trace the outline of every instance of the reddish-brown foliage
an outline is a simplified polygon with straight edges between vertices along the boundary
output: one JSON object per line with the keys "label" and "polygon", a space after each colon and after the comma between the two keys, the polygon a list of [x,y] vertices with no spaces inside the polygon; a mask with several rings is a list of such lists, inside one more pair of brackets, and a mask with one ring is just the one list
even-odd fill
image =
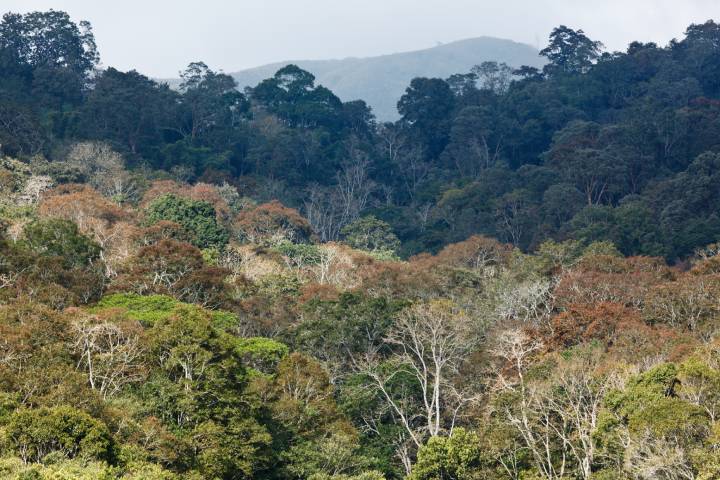
{"label": "reddish-brown foliage", "polygon": [[[451,244],[442,249],[435,257],[432,257],[436,263],[456,268],[466,268],[476,270],[505,266],[511,255],[513,248],[510,244],[503,244],[494,239],[481,236],[475,235],[462,242]],[[418,260],[428,257],[418,257]]]}
{"label": "reddish-brown foliage", "polygon": [[548,345],[554,348],[563,348],[593,340],[600,340],[609,347],[614,343],[619,332],[626,329],[630,326],[636,326],[642,324],[640,312],[636,310],[617,303],[604,302],[597,304],[573,304],[566,310],[555,316],[552,320]]}
{"label": "reddish-brown foliage", "polygon": [[308,221],[294,209],[286,207],[281,202],[273,201],[243,210],[235,217],[234,228],[239,238],[254,243],[262,243],[286,240],[301,242],[309,240],[312,234],[312,229]]}
{"label": "reddish-brown foliage", "polygon": [[190,235],[181,225],[175,222],[164,220],[162,220],[142,230],[139,234],[138,239],[141,245],[150,245],[166,239],[189,243],[190,241]]}
{"label": "reddish-brown foliage", "polygon": [[96,226],[92,225],[92,221],[102,221],[108,226],[122,220],[126,221],[130,219],[131,214],[105,198],[92,188],[86,185],[64,185],[47,193],[40,204],[39,213],[44,216],[63,218],[75,222],[83,233],[91,233]]}
{"label": "reddish-brown foliage", "polygon": [[638,308],[643,304],[650,289],[654,286],[673,278],[674,272],[658,259],[647,257],[633,257],[625,259],[613,256],[597,255],[583,258],[573,269],[567,271],[562,275],[554,292],[558,306],[563,307],[575,304],[607,302],[611,302]]}
{"label": "reddish-brown foliage", "polygon": [[196,270],[203,268],[204,264],[201,250],[189,244],[168,239],[163,239],[154,244],[142,247],[136,253],[126,264],[118,277],[111,285],[111,289],[115,291],[131,291],[142,294],[149,293],[177,293],[177,289],[182,279]]}
{"label": "reddish-brown foliage", "polygon": [[645,324],[639,311],[617,303],[603,302],[598,304],[584,304],[572,305],[566,310],[553,318],[549,330],[545,332],[545,345],[550,350],[564,349],[576,345],[589,342],[598,342],[610,353],[626,361],[637,362],[645,358],[657,356],[677,356],[687,349],[687,345],[693,345],[694,341],[688,337],[679,335],[677,331],[663,326],[655,327]]}
{"label": "reddish-brown foliage", "polygon": [[212,205],[216,213],[218,220],[225,222],[230,220],[231,213],[226,201],[220,195],[215,186],[207,183],[198,183],[194,185],[181,184],[171,180],[160,180],[154,182],[148,190],[146,191],[140,204],[141,208],[145,208],[158,198],[164,195],[170,194],[198,201],[204,201]]}
{"label": "reddish-brown foliage", "polygon": [[184,184],[180,184],[172,180],[157,180],[152,183],[150,187],[146,190],[140,203],[140,207],[144,209],[145,208],[156,199],[164,195],[171,194],[182,196],[188,196],[189,185]]}
{"label": "reddish-brown foliage", "polygon": [[335,300],[339,297],[339,291],[334,286],[326,284],[310,283],[302,286],[300,290],[300,296],[298,300],[301,305],[309,301],[314,300],[328,301]]}
{"label": "reddish-brown foliage", "polygon": [[371,257],[363,256],[357,259],[357,272],[361,280],[361,289],[373,295],[379,295],[392,297],[411,298],[433,297],[443,290],[443,281],[448,279],[438,274],[437,269],[433,270],[424,261],[404,262],[389,262],[379,261]]}

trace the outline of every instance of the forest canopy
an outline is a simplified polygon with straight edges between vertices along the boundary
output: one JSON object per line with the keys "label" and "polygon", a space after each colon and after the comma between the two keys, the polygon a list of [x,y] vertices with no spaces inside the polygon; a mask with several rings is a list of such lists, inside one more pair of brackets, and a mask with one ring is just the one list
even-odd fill
{"label": "forest canopy", "polygon": [[5,14],[0,22],[0,479],[48,479],[547,480],[708,480],[720,478],[720,217],[720,26],[713,21],[689,26],[683,38],[662,45],[634,42],[623,52],[610,52],[582,31],[559,25],[549,36],[543,70],[488,61],[447,78],[413,78],[398,104],[401,120],[381,124],[363,100],[344,102],[307,72],[292,64],[241,93],[232,77],[197,60],[186,67],[175,90],[136,71],[102,68],[91,25],[57,11]]}

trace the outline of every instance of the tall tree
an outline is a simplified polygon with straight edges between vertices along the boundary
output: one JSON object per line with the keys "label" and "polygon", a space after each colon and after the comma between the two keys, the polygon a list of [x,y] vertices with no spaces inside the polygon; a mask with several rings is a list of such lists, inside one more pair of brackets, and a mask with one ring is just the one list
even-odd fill
{"label": "tall tree", "polygon": [[551,63],[545,67],[545,71],[550,74],[559,73],[565,73],[574,74],[587,72],[594,62],[599,58],[603,46],[601,42],[592,40],[581,30],[574,30],[564,25],[560,25],[553,30],[549,36],[550,44],[539,52],[548,59]]}

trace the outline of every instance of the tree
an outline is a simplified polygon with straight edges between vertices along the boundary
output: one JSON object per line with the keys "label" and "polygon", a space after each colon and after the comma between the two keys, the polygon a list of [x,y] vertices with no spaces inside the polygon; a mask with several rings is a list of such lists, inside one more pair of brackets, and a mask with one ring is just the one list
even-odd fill
{"label": "tree", "polygon": [[79,233],[77,225],[69,221],[60,219],[46,219],[32,222],[26,225],[23,232],[28,248],[36,254],[46,257],[56,257],[61,259],[63,265],[67,268],[88,266],[98,259],[101,251],[99,246],[93,241]]}
{"label": "tree", "polygon": [[621,152],[614,148],[612,138],[608,138],[607,131],[598,124],[591,122],[576,121],[570,123],[562,130],[555,134],[551,148],[545,155],[546,164],[556,169],[563,179],[584,193],[588,206],[610,202],[625,190],[623,183],[627,180],[626,167]]}
{"label": "tree", "polygon": [[147,207],[146,213],[147,221],[151,224],[161,221],[170,221],[181,225],[191,236],[191,243],[201,248],[207,248],[212,247],[221,248],[227,243],[229,236],[225,229],[217,223],[215,209],[207,202],[194,200],[170,194],[159,197]]}
{"label": "tree", "polygon": [[189,64],[186,70],[181,73],[182,82],[180,86],[183,107],[187,109],[187,118],[183,130],[192,142],[209,135],[213,129],[233,128],[239,121],[244,112],[249,108],[244,95],[237,90],[237,82],[229,75],[215,72],[202,62],[194,62]]}
{"label": "tree", "polygon": [[172,126],[171,119],[178,94],[170,90],[167,85],[161,85],[135,71],[123,72],[111,67],[104,71],[95,81],[94,87],[83,106],[80,116],[81,128],[89,138],[113,141],[127,149],[131,154],[136,155],[147,152],[150,147],[156,146],[161,142],[163,129]]}
{"label": "tree", "polygon": [[546,73],[565,73],[570,74],[585,73],[599,57],[604,44],[589,39],[582,30],[574,30],[562,25],[553,29],[549,37],[550,42],[548,46],[539,52],[551,62],[545,69]]}
{"label": "tree", "polygon": [[57,452],[69,458],[80,456],[89,459],[106,460],[110,458],[112,443],[111,435],[106,425],[86,413],[69,406],[58,406],[58,407],[34,409],[22,409],[15,412],[11,417],[6,427],[6,434],[11,448],[26,462],[40,462],[49,454]]}
{"label": "tree", "polygon": [[489,91],[497,95],[502,95],[506,93],[512,79],[512,68],[502,62],[490,61],[486,61],[476,65],[471,69],[471,73],[474,74],[481,89]]}
{"label": "tree", "polygon": [[345,238],[345,242],[354,248],[362,249],[372,252],[386,252],[393,255],[400,245],[400,243],[396,236],[392,231],[390,225],[370,215],[359,219],[344,227],[341,231]]}
{"label": "tree", "polygon": [[[0,75],[10,87],[17,86],[16,94],[32,95],[31,103],[48,109],[59,110],[82,103],[92,72],[99,60],[91,25],[85,21],[74,23],[66,12],[50,10],[46,12],[31,12],[26,14],[8,13],[4,15],[0,24],[0,54],[3,73]],[[50,117],[51,122],[57,119]]]}
{"label": "tree", "polygon": [[73,323],[74,343],[75,352],[78,356],[78,367],[84,369],[88,376],[88,380],[91,388],[98,391],[104,399],[119,393],[124,386],[141,381],[145,376],[145,370],[143,362],[144,350],[140,337],[139,325],[132,322],[116,323],[83,316]]}
{"label": "tree", "polygon": [[434,158],[444,149],[448,138],[450,113],[454,107],[455,98],[448,84],[441,79],[433,78],[414,78],[399,101],[397,107],[402,117],[402,121],[407,127],[415,138],[423,145],[429,157]]}
{"label": "tree", "polygon": [[496,164],[501,158],[504,136],[501,130],[501,122],[496,113],[487,107],[470,106],[463,109],[454,119],[451,127],[448,146],[443,153],[446,162],[464,176],[476,178],[486,169]]}
{"label": "tree", "polygon": [[241,241],[247,241],[260,244],[265,243],[276,244],[286,240],[297,243],[304,243],[310,240],[312,234],[312,230],[308,221],[299,214],[296,210],[286,207],[276,200],[263,204],[242,210],[236,218],[233,225],[237,236]]}
{"label": "tree", "polygon": [[480,438],[474,433],[459,427],[455,429],[449,437],[438,436],[430,438],[427,443],[420,448],[417,455],[417,460],[408,479],[413,480],[438,480],[443,479],[466,480],[472,480],[481,478],[478,470],[481,455],[480,448]]}
{"label": "tree", "polygon": [[[384,344],[392,350],[387,359],[380,358],[378,347],[372,348],[362,362],[355,360],[361,372],[373,382],[417,448],[421,447],[426,436],[435,437],[446,431],[451,433],[458,418],[475,397],[473,390],[464,388],[456,377],[463,361],[474,346],[478,333],[469,319],[450,301],[437,300],[432,302],[417,304],[401,312],[396,322],[384,339]],[[398,387],[397,381],[408,382],[407,389]]]}
{"label": "tree", "polygon": [[290,126],[297,127],[313,128],[322,126],[334,130],[342,129],[343,102],[324,86],[315,86],[315,76],[293,64],[284,67],[277,71],[273,77],[265,80],[252,89],[252,97],[266,105]]}
{"label": "tree", "polygon": [[131,215],[114,203],[101,196],[98,192],[86,186],[67,186],[49,192],[43,199],[39,206],[39,213],[45,217],[52,217],[58,219],[64,219],[74,222],[82,234],[90,236],[101,249],[99,255],[105,266],[107,278],[115,276],[120,263],[130,256],[130,251],[139,233],[137,228],[133,225]]}
{"label": "tree", "polygon": [[124,291],[131,291],[142,294],[151,292],[160,293],[179,293],[182,280],[195,271],[203,268],[204,264],[201,250],[189,244],[169,239],[164,239],[154,244],[142,247],[136,253],[126,264],[120,274],[114,281],[114,285]]}
{"label": "tree", "polygon": [[66,68],[75,73],[82,76],[88,75],[99,60],[91,27],[88,22],[81,22],[77,25],[71,21],[69,15],[65,12],[51,10],[47,12],[32,12],[24,15],[11,13],[5,14],[0,25],[0,49],[11,49],[17,58],[35,68],[43,66],[61,68]]}

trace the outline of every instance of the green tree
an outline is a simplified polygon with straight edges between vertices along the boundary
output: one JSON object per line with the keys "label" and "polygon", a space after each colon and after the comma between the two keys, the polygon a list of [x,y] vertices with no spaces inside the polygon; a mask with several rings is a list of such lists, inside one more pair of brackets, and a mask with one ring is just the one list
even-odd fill
{"label": "green tree", "polygon": [[164,128],[171,126],[179,93],[174,92],[166,85],[161,85],[135,71],[123,72],[111,67],[100,74],[81,111],[79,121],[82,132],[91,138],[112,141],[124,147],[132,154],[151,153],[148,149],[161,143]]}
{"label": "green tree", "polygon": [[148,222],[152,224],[165,220],[177,223],[192,235],[192,243],[200,248],[222,247],[228,242],[229,236],[226,230],[217,223],[215,208],[207,202],[194,200],[170,194],[166,194],[158,198],[149,205],[146,212]]}
{"label": "green tree", "polygon": [[444,80],[436,78],[414,78],[399,101],[397,107],[399,112],[402,116],[402,120],[417,141],[425,148],[427,153],[431,158],[437,156],[444,149],[448,139],[450,117],[454,107],[455,98],[448,84]]}
{"label": "green tree", "polygon": [[341,232],[346,243],[355,248],[373,252],[394,254],[401,244],[389,224],[371,215],[368,215],[359,219],[344,227]]}
{"label": "green tree", "polygon": [[456,428],[449,437],[434,436],[429,439],[427,443],[420,448],[417,455],[417,460],[408,479],[413,480],[478,480],[483,477],[479,469],[481,459],[480,442],[478,435],[463,428]]}
{"label": "green tree", "polygon": [[26,225],[23,231],[26,244],[31,251],[38,255],[49,257],[57,257],[62,259],[62,263],[66,268],[81,267],[87,266],[98,259],[101,251],[100,247],[93,241],[79,233],[77,225],[67,220],[59,219],[37,220]]}
{"label": "green tree", "polygon": [[197,139],[208,136],[215,129],[227,129],[235,126],[249,106],[244,95],[237,90],[237,82],[229,75],[215,72],[202,62],[194,62],[189,64],[187,68],[181,75],[182,81],[180,88],[182,95],[182,104],[185,110],[184,117],[183,131],[189,138],[192,143]]}
{"label": "green tree", "polygon": [[50,408],[45,407],[37,409],[22,409],[15,412],[11,417],[5,429],[6,438],[12,450],[26,462],[39,462],[49,454],[56,452],[69,458],[80,456],[89,459],[109,460],[111,457],[112,441],[110,433],[106,425],[86,413],[69,406],[59,406]]}
{"label": "green tree", "polygon": [[539,52],[551,62],[545,68],[546,72],[551,73],[561,72],[566,73],[585,73],[599,57],[603,43],[589,39],[582,30],[574,30],[563,25],[554,28],[549,37],[550,42],[548,46]]}

